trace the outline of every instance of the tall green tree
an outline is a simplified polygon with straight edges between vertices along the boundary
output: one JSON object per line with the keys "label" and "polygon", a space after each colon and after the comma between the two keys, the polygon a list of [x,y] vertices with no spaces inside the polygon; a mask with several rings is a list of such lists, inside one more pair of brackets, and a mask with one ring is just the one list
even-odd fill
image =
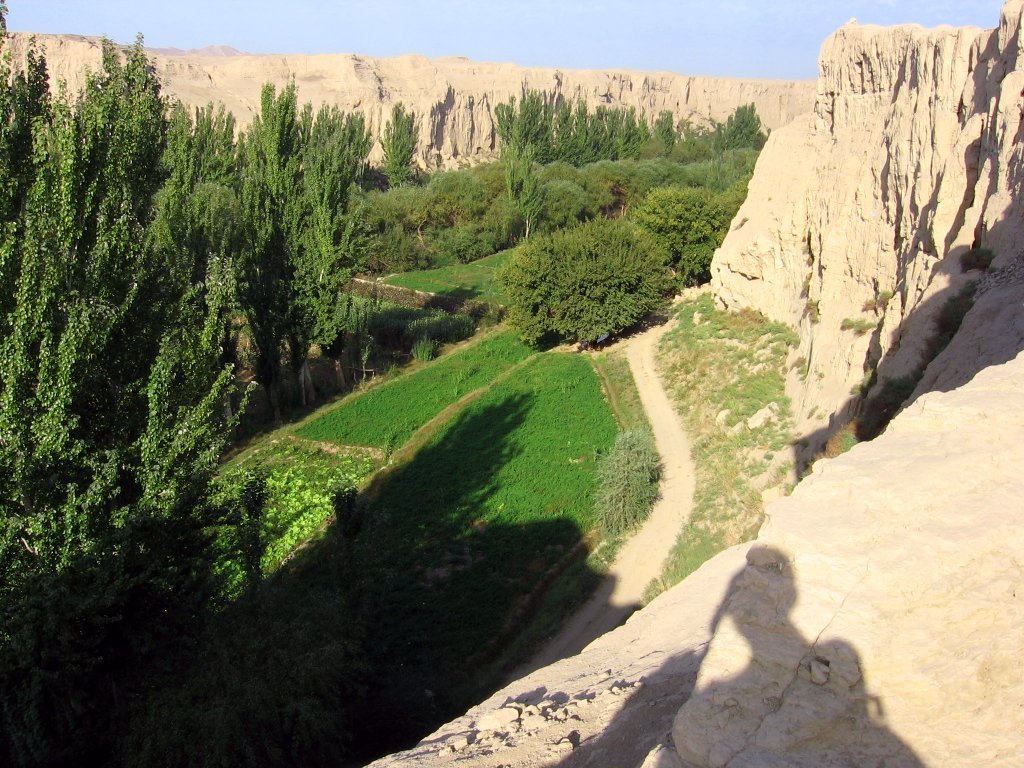
{"label": "tall green tree", "polygon": [[184,291],[149,242],[166,136],[165,103],[140,42],[123,54],[105,42],[102,66],[73,103],[61,97],[46,108],[41,90],[20,104],[6,78],[1,84],[8,130],[32,116],[24,195],[14,221],[7,210],[5,251],[0,350],[0,648],[0,762],[10,765],[97,763],[109,759],[115,728],[143,683],[142,671],[175,639],[190,632],[215,590],[203,531],[210,509],[208,487],[229,428],[220,409],[232,377],[219,361],[225,298],[215,273]]}
{"label": "tall green tree", "polygon": [[760,150],[768,139],[764,131],[759,117],[757,114],[755,105],[752,103],[738,107],[734,113],[728,117],[724,124],[717,124],[715,132],[715,146],[720,151],[744,148]]}
{"label": "tall green tree", "polygon": [[532,146],[510,143],[502,148],[501,160],[504,170],[507,193],[512,206],[518,213],[524,224],[524,237],[528,239],[543,209],[543,191],[536,171]]}
{"label": "tall green tree", "polygon": [[294,334],[296,306],[294,287],[304,203],[301,171],[302,147],[295,86],[292,82],[279,93],[273,85],[264,85],[261,96],[261,110],[239,142],[240,187],[243,245],[238,260],[238,296],[257,355],[256,370],[257,380],[267,391],[275,419],[281,418],[282,359],[287,354],[286,343]]}
{"label": "tall green tree", "polygon": [[676,142],[678,135],[676,127],[675,116],[671,111],[662,110],[655,121],[653,135],[660,143],[665,155],[671,152]]}
{"label": "tall green tree", "polygon": [[294,267],[294,320],[289,339],[289,350],[299,374],[302,400],[306,404],[312,389],[306,353],[311,343],[317,343],[329,348],[336,343],[346,322],[347,311],[342,291],[363,260],[361,220],[350,212],[350,193],[357,179],[363,174],[372,144],[372,138],[361,115],[346,115],[336,108],[324,105],[312,120],[303,152],[302,171],[303,217],[297,247],[293,249]]}
{"label": "tall green tree", "polygon": [[526,90],[518,103],[514,96],[509,102],[497,105],[495,109],[496,129],[503,148],[511,147],[518,151],[530,151],[535,161],[543,165],[556,159],[553,155],[553,121],[555,112],[552,98],[542,91]]}
{"label": "tall green tree", "polygon": [[393,106],[390,120],[385,125],[381,139],[384,156],[384,171],[391,187],[399,187],[410,183],[414,176],[414,156],[417,143],[415,113],[407,111],[403,103],[399,102]]}

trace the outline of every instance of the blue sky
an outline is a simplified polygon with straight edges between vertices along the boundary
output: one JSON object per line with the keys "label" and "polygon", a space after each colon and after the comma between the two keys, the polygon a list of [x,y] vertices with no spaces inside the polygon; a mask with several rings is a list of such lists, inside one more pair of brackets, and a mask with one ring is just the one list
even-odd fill
{"label": "blue sky", "polygon": [[461,55],[483,61],[508,61],[523,65],[571,68],[627,68],[697,74],[782,78],[814,78],[820,41],[853,16],[861,23],[996,26],[1002,0],[652,0],[641,2],[598,0],[343,0],[333,2],[241,0],[9,0],[8,28],[19,31],[105,35],[119,42],[130,42],[141,31],[148,46],[190,48],[222,43],[251,53],[313,53],[346,52],[383,56],[414,52],[428,56]]}

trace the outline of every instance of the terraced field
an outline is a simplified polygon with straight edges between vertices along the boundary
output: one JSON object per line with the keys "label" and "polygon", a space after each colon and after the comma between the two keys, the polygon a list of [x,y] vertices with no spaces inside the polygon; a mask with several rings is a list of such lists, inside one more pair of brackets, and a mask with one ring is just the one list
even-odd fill
{"label": "terraced field", "polygon": [[416,271],[398,274],[386,278],[385,282],[396,286],[463,299],[472,299],[499,304],[506,304],[507,300],[495,278],[496,272],[509,258],[512,252],[510,249],[467,264],[458,264],[431,270]]}
{"label": "terraced field", "polygon": [[296,433],[300,438],[340,445],[370,446],[390,451],[404,444],[417,429],[465,395],[490,383],[498,376],[535,352],[510,332],[492,334],[477,343],[439,359],[411,373],[399,377],[347,399],[338,407],[298,429]]}

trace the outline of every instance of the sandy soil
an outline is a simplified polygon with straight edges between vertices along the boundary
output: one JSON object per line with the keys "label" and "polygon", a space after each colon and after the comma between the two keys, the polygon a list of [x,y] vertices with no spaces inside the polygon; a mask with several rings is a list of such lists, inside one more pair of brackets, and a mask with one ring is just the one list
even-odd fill
{"label": "sandy soil", "polygon": [[600,636],[623,623],[638,608],[648,582],[662,574],[662,566],[691,510],[695,481],[689,441],[656,372],[655,357],[660,339],[672,324],[653,327],[623,342],[640,397],[653,429],[656,445],[663,462],[661,496],[642,528],[622,546],[604,581],[595,593],[568,622],[559,633],[546,644],[527,665],[515,673],[516,678],[578,652]]}

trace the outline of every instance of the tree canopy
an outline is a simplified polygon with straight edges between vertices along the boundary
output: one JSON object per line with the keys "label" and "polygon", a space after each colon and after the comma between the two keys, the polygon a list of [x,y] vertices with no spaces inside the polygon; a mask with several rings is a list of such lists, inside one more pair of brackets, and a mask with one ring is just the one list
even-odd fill
{"label": "tree canopy", "polygon": [[414,113],[407,111],[403,103],[399,102],[393,106],[391,116],[382,133],[381,142],[384,154],[384,171],[390,187],[399,187],[411,183],[415,171],[413,162],[417,142],[416,131],[416,119]]}
{"label": "tree canopy", "polygon": [[671,266],[676,270],[679,281],[685,285],[696,285],[708,281],[711,260],[716,248],[721,244],[735,210],[728,205],[729,199],[705,189],[674,186],[654,188],[631,212],[631,218],[669,252]]}
{"label": "tree canopy", "polygon": [[570,340],[593,340],[605,333],[618,332],[634,324],[660,305],[671,285],[667,251],[652,237],[626,220],[599,219],[547,236],[535,237],[519,247],[499,275],[510,301],[509,319],[525,340],[535,343],[549,333]]}

